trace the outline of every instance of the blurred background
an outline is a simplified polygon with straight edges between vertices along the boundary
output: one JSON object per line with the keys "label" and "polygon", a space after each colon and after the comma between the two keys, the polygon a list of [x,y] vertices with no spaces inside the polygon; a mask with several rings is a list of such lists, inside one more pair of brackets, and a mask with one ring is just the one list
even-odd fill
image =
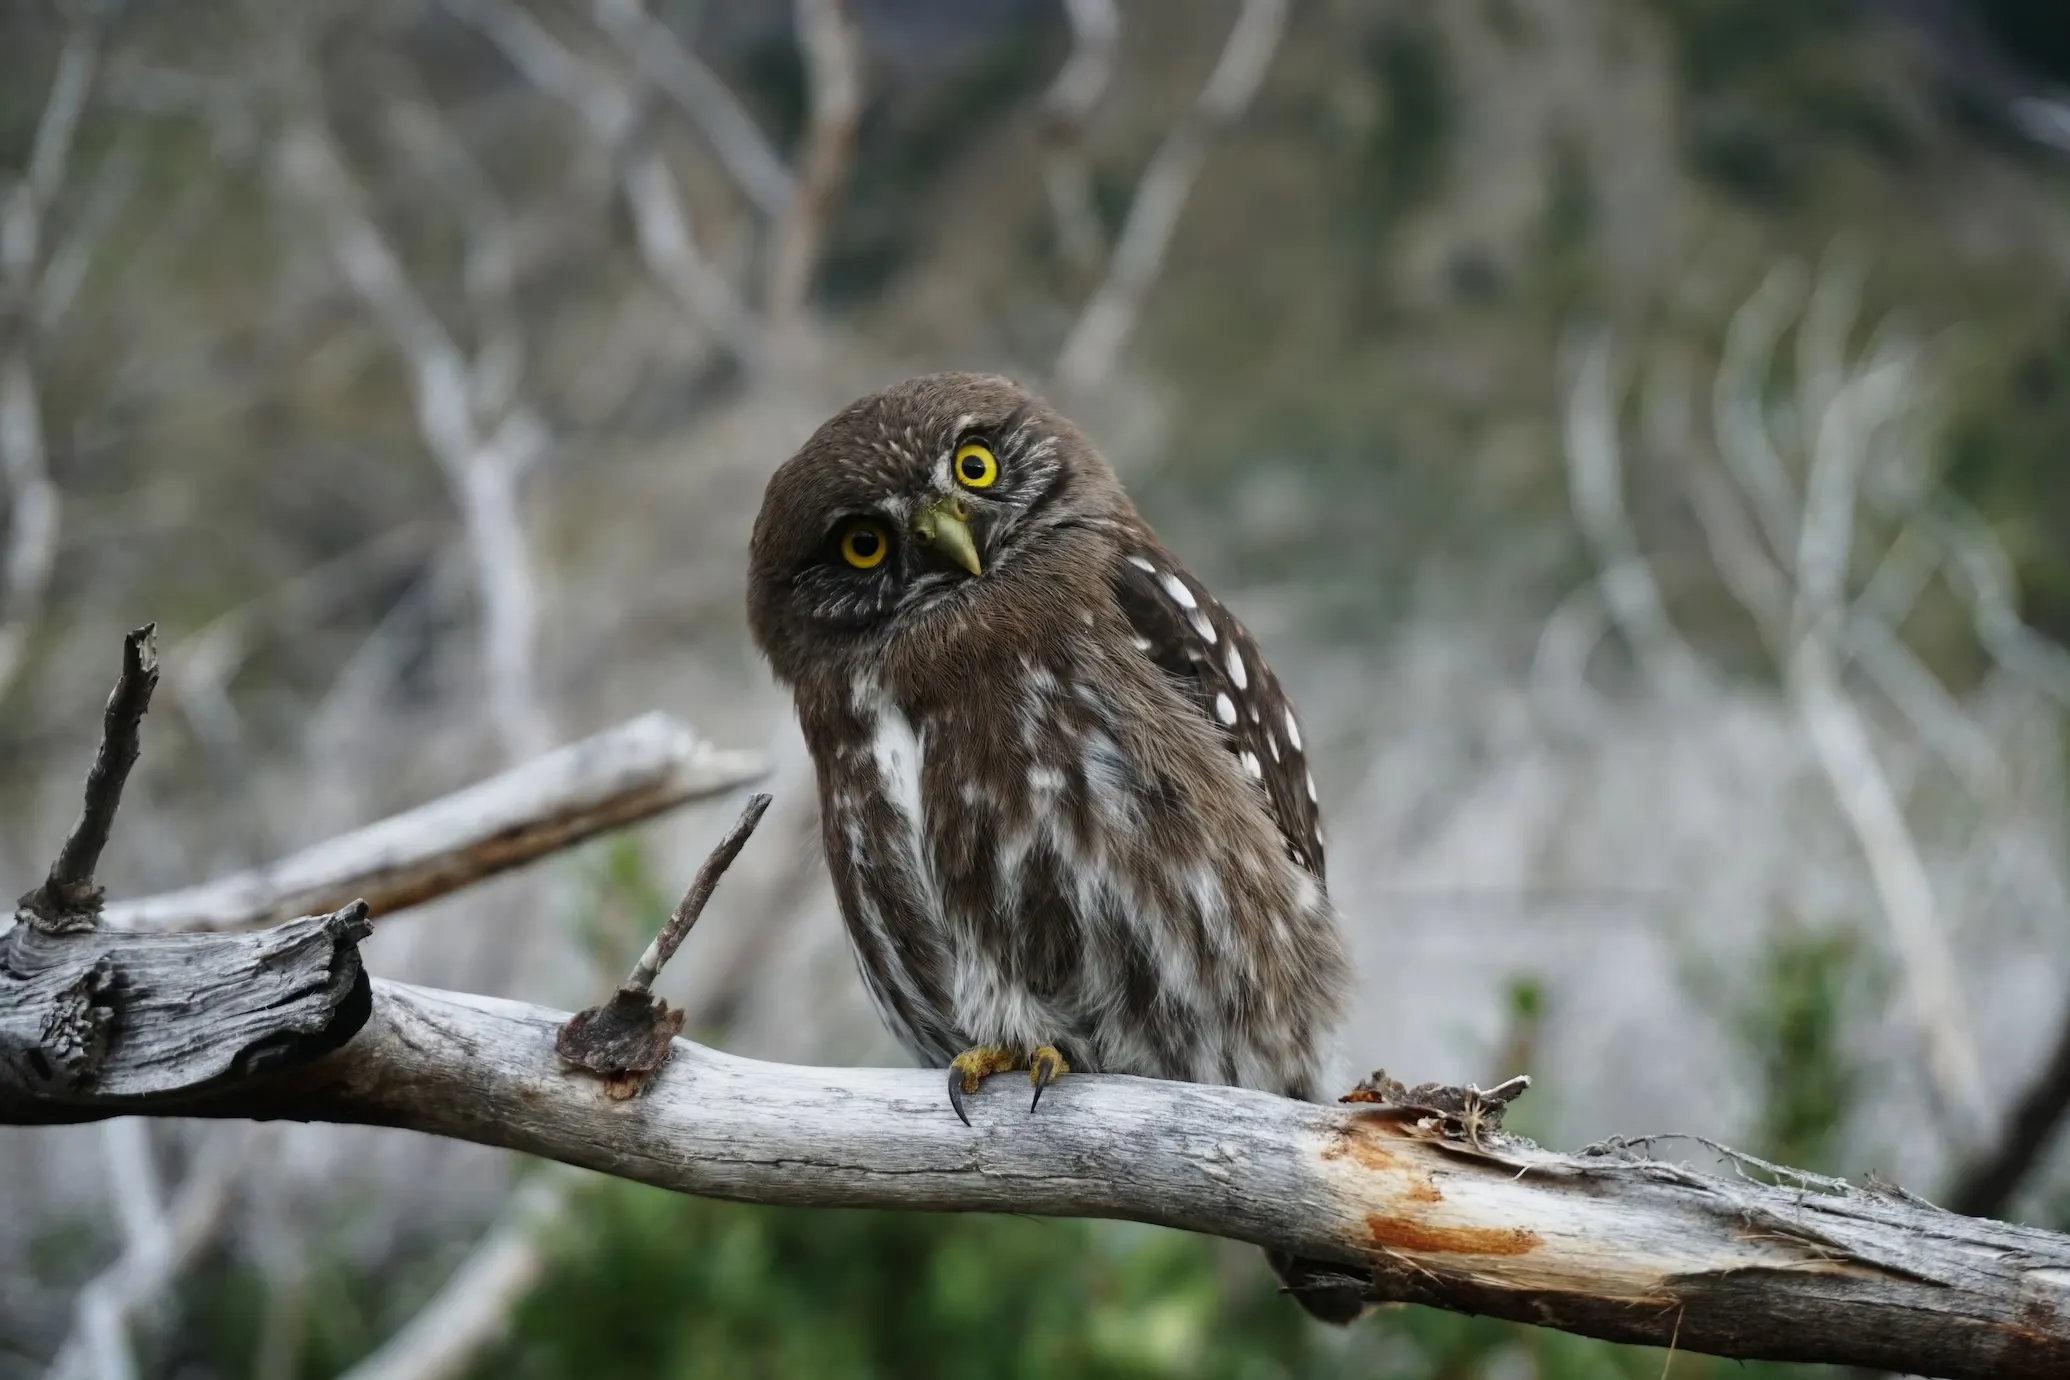
{"label": "blurred background", "polygon": [[[753,1056],[840,1063],[901,1061],[862,998],[823,873],[802,745],[743,628],[745,538],[767,473],[840,404],[934,368],[999,369],[1047,391],[1089,428],[1162,534],[1254,630],[1305,714],[1333,848],[1331,882],[1364,977],[1343,1068],[1456,1081],[1536,1076],[1512,1126],[1554,1146],[1673,1129],[2031,1223],[2070,1228],[2070,851],[2064,775],[2070,624],[2070,11],[2050,0],[625,0],[0,0],[0,852],[24,889],[68,826],[125,629],[155,618],[168,671],[102,879],[135,897],[264,861],[652,708],[772,758],[777,807],[661,985],[702,1038]],[[789,1211],[690,1201],[401,1132],[125,1122],[0,1138],[0,1376],[1281,1376],[1790,1376],[1406,1308],[1330,1333],[1275,1296],[1254,1250],[1121,1224]],[[721,799],[383,923],[366,950],[377,973],[571,1007],[595,1001],[654,927],[739,802]],[[116,1353],[85,1346],[93,1300],[119,1303]]]}

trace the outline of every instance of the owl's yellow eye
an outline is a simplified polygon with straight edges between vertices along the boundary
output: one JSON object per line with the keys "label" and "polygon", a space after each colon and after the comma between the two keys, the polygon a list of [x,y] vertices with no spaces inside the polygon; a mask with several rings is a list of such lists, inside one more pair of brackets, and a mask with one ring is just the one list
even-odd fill
{"label": "owl's yellow eye", "polygon": [[839,542],[839,551],[845,561],[854,568],[867,570],[875,567],[883,561],[889,549],[889,542],[881,525],[870,520],[852,524],[844,533]]}
{"label": "owl's yellow eye", "polygon": [[998,464],[992,452],[980,443],[970,442],[959,447],[954,456],[953,469],[960,483],[969,488],[986,488],[996,482],[999,472]]}

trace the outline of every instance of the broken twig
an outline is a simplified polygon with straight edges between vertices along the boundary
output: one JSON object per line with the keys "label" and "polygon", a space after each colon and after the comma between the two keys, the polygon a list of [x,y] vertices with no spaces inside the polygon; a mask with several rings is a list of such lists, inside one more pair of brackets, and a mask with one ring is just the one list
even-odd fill
{"label": "broken twig", "polygon": [[92,929],[99,924],[103,894],[93,874],[106,845],[126,779],[140,752],[140,727],[160,675],[155,642],[155,624],[147,624],[125,636],[122,672],[104,710],[102,739],[86,780],[81,817],[65,840],[43,884],[20,899],[17,918],[51,935]]}
{"label": "broken twig", "polygon": [[565,1024],[556,1038],[556,1051],[561,1059],[605,1078],[607,1094],[618,1100],[635,1096],[668,1057],[671,1042],[684,1026],[685,1013],[652,996],[650,987],[701,915],[723,874],[739,854],[773,799],[759,792],[751,797],[737,822],[712,851],[683,898],[608,1003],[580,1011]]}

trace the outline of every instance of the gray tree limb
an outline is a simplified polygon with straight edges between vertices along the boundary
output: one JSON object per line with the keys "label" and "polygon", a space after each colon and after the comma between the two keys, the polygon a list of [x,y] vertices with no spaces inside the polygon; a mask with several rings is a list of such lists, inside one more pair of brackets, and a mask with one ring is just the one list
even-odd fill
{"label": "gray tree limb", "polygon": [[219,931],[257,928],[364,899],[375,916],[424,902],[596,836],[754,781],[768,770],[760,753],[716,748],[669,714],[651,713],[528,761],[463,790],[324,842],[266,865],[186,889],[104,906],[104,922],[118,928],[160,931]]}
{"label": "gray tree limb", "polygon": [[[499,1146],[679,1191],[754,1202],[1124,1218],[1237,1239],[1335,1261],[1370,1279],[1369,1296],[1515,1319],[1598,1337],[1748,1358],[1830,1362],[1955,1377],[2044,1377],[2070,1373],[2070,1237],[1951,1214],[1900,1191],[1791,1173],[1725,1178],[1645,1157],[1619,1141],[1567,1155],[1506,1138],[1418,1101],[1316,1106],[1244,1090],[1119,1077],[1069,1076],[1033,1116],[1007,1088],[976,1096],[968,1130],[944,1106],[936,1076],[917,1070],[803,1068],[750,1061],[681,1040],[638,1099],[614,1100],[601,1080],[565,1067],[553,1052],[565,1012],[363,977],[355,947],[366,926],[351,909],[248,936],[42,935],[17,926],[0,959],[0,1123],[45,1124],[130,1114],[292,1119],[392,1126]],[[69,1080],[21,1076],[67,1000],[107,1012],[109,1039]]]}

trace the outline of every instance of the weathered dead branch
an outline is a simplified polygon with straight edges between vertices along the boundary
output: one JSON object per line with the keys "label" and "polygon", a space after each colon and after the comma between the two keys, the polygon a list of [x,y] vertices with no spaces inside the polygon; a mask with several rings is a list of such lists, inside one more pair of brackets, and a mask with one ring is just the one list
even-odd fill
{"label": "weathered dead branch", "polygon": [[58,284],[81,277],[100,227],[89,216],[62,262],[49,252],[46,221],[65,180],[75,138],[100,62],[100,33],[84,6],[72,23],[40,115],[27,167],[11,185],[0,186],[0,478],[4,478],[10,509],[0,574],[0,696],[18,675],[30,635],[42,614],[58,551],[61,496],[49,473],[45,431],[34,366],[35,335],[60,317],[71,290]]}
{"label": "weathered dead branch", "polygon": [[1288,0],[1245,0],[1212,72],[1194,102],[1156,150],[1132,198],[1104,278],[1087,303],[1060,350],[1054,371],[1057,390],[1066,395],[1084,392],[1107,375],[1136,324],[1150,290],[1161,271],[1185,203],[1214,143],[1248,108],[1278,48],[1287,20]]}
{"label": "weathered dead branch", "polygon": [[[1821,1181],[1721,1178],[1610,1146],[1574,1156],[1480,1132],[1478,1149],[1457,1118],[1417,1105],[1312,1106],[1248,1091],[1128,1078],[1067,1078],[1032,1119],[1018,1097],[977,1095],[968,1131],[942,1106],[937,1079],[924,1071],[799,1068],[740,1059],[681,1040],[637,1101],[620,1101],[554,1056],[565,1012],[376,980],[363,1013],[329,976],[354,965],[354,929],[325,920],[296,923],[291,951],[274,936],[64,936],[53,942],[99,955],[118,974],[150,945],[183,945],[191,981],[220,993],[263,944],[311,996],[312,1030],[280,1044],[296,1067],[221,1079],[224,1045],[246,1037],[203,1002],[142,1012],[111,988],[117,1026],[158,1030],[153,1039],[113,1042],[90,1083],[35,1090],[0,1084],[0,1122],[49,1123],[128,1113],[284,1118],[393,1126],[496,1145],[681,1191],[756,1202],[1129,1218],[1218,1235],[1339,1262],[1372,1275],[1371,1296],[1523,1320],[1599,1337],[1749,1358],[1818,1360],[1956,1377],[2054,1377],[2070,1366],[2070,1238],[1947,1213],[1904,1194]],[[191,1049],[190,1070],[151,1064],[164,1091],[142,1097],[131,1051]],[[11,1054],[30,1028],[17,1021],[0,1032]]]}
{"label": "weathered dead branch", "polygon": [[331,911],[361,897],[377,917],[441,896],[596,836],[753,782],[767,770],[757,753],[716,748],[668,714],[653,713],[560,748],[449,796],[313,846],[273,863],[183,890],[105,906],[104,917],[113,927],[157,931],[221,931],[260,928],[303,915]]}
{"label": "weathered dead branch", "polygon": [[795,0],[797,38],[807,77],[808,123],[791,194],[773,228],[766,312],[773,333],[794,344],[803,320],[807,297],[821,256],[828,219],[846,179],[863,100],[860,39],[845,0]]}
{"label": "weathered dead branch", "polygon": [[[1133,1078],[1073,1075],[1030,1117],[1017,1098],[976,1096],[969,1127],[943,1107],[937,1079],[925,1071],[810,1069],[743,1060],[678,1039],[633,1090],[573,1067],[562,1057],[573,1017],[525,1004],[370,979],[359,959],[368,907],[357,902],[252,935],[154,934],[20,922],[0,940],[0,1124],[43,1125],[147,1115],[377,1124],[499,1146],[684,1192],[759,1202],[1124,1218],[1208,1233],[1337,1263],[1367,1278],[1372,1302],[1409,1301],[1540,1324],[1597,1337],[1750,1358],[1833,1362],[1956,1377],[2055,1377],[2070,1367],[2070,1237],[1948,1213],[1908,1193],[1799,1173],[1718,1147],[1740,1173],[1730,1180],[1634,1153],[1657,1136],[1556,1153],[1503,1134],[1501,1115],[1528,1079],[1487,1090],[1404,1085],[1378,1074],[1333,1107],[1240,1090]],[[507,1301],[539,1263],[528,1223],[512,1221],[509,1262],[491,1241],[481,1309],[470,1292],[423,1326],[396,1374],[426,1375],[422,1360],[466,1351]],[[657,969],[759,814],[760,798],[720,846],[635,978]],[[143,705],[117,688],[101,760],[123,761]],[[111,773],[95,771],[88,794],[112,812]],[[540,1190],[550,1208],[564,1193],[558,1176]],[[133,636],[124,681],[142,662]]]}
{"label": "weathered dead branch", "polygon": [[1072,36],[1071,52],[1047,92],[1043,106],[1044,184],[1050,202],[1059,255],[1073,272],[1090,281],[1098,271],[1105,251],[1105,235],[1095,202],[1093,178],[1085,147],[1088,122],[1111,83],[1120,37],[1120,17],[1113,0],[1067,0],[1064,8]]}

